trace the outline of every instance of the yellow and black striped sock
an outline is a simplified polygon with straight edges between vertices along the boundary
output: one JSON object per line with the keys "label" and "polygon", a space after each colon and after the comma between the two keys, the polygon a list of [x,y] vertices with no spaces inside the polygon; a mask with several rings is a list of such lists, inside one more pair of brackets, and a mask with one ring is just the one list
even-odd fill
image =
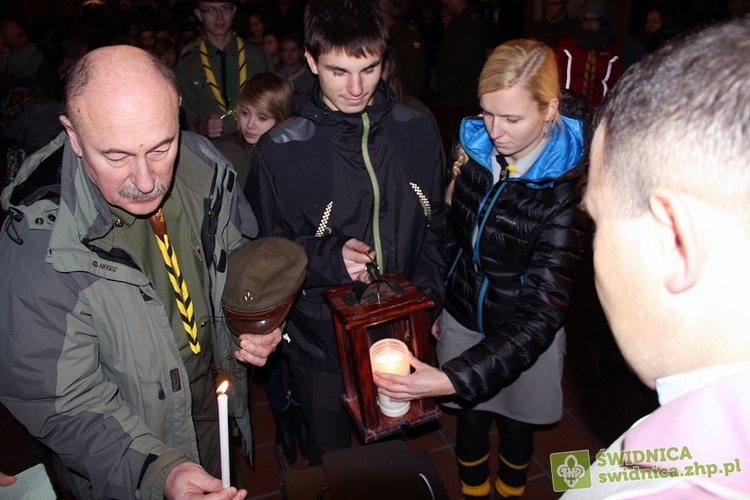
{"label": "yellow and black striped sock", "polygon": [[495,483],[495,488],[498,494],[503,498],[510,498],[519,497],[523,495],[525,488],[527,472],[530,462],[520,465],[511,463],[500,454],[499,455],[498,477]]}
{"label": "yellow and black striped sock", "polygon": [[478,497],[486,497],[491,491],[491,487],[489,479],[489,453],[476,460],[463,460],[457,456],[459,473],[459,477],[461,481],[461,491],[467,498]]}

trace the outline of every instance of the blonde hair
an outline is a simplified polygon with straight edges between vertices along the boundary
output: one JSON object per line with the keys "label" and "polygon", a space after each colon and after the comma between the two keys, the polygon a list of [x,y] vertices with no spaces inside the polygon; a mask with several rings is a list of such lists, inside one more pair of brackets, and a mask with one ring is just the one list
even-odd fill
{"label": "blonde hair", "polygon": [[237,110],[244,104],[252,107],[260,113],[279,122],[287,119],[291,114],[291,107],[293,95],[293,90],[291,84],[281,77],[272,73],[259,73],[246,82],[237,99]]}
{"label": "blonde hair", "polygon": [[[528,91],[541,109],[545,107],[554,99],[559,99],[560,89],[556,58],[552,49],[542,42],[524,39],[519,39],[506,42],[495,48],[485,63],[479,79],[478,96],[499,90],[507,89],[518,86]],[[556,122],[560,118],[555,116]]]}

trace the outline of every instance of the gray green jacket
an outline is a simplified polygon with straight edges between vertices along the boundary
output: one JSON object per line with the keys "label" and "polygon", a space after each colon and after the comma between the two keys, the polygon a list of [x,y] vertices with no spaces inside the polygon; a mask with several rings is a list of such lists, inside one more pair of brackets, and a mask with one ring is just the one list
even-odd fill
{"label": "gray green jacket", "polygon": [[[81,498],[162,498],[164,479],[173,466],[186,460],[199,460],[192,420],[190,386],[165,309],[144,273],[135,265],[128,249],[118,243],[108,205],[86,174],[79,159],[74,154],[64,133],[26,161],[12,184],[2,192],[2,206],[8,213],[0,238],[0,400],[33,435],[51,449],[66,467],[60,479]],[[183,132],[173,188],[179,190],[195,233],[202,237],[192,246],[206,261],[204,280],[212,316],[220,317],[227,253],[257,234],[256,220],[243,196],[237,191],[234,171],[204,138]],[[247,399],[246,370],[232,356],[236,340],[221,320],[213,322],[214,357],[220,369],[232,374],[230,406],[245,439],[246,453],[252,448]]]}

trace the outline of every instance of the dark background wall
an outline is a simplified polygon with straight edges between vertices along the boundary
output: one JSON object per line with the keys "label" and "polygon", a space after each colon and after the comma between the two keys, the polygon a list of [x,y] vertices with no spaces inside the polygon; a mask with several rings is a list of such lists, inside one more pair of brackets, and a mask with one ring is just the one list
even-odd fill
{"label": "dark background wall", "polygon": [[[609,3],[615,36],[623,41],[630,34],[637,32],[646,11],[653,6],[663,6],[669,9],[677,25],[684,27],[690,27],[704,21],[725,17],[727,0],[610,0]],[[0,18],[10,18],[18,21],[27,26],[50,19],[62,19],[76,16],[80,11],[82,4],[89,2],[106,4],[109,8],[124,9],[144,4],[179,3],[175,1],[145,0],[3,0],[0,14]],[[525,22],[531,22],[541,10],[542,0],[483,0],[481,1],[503,5],[523,3]],[[435,3],[439,4],[439,0],[417,0],[416,4]],[[259,0],[237,3],[264,3]]]}

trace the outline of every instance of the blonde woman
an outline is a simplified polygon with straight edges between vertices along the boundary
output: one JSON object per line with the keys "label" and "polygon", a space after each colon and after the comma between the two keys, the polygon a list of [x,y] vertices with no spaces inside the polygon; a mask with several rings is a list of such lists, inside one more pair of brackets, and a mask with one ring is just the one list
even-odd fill
{"label": "blonde woman", "polygon": [[459,137],[465,160],[455,162],[450,214],[458,253],[447,277],[445,308],[436,330],[440,370],[414,360],[415,372],[408,376],[378,375],[379,391],[398,401],[433,396],[452,396],[446,406],[456,409],[458,417],[456,452],[462,488],[465,498],[489,498],[492,488],[489,466],[490,442],[488,437],[491,424],[496,420],[500,436],[499,469],[493,487],[502,498],[522,496],[528,467],[533,455],[533,425],[557,423],[562,413],[561,377],[565,338],[563,329],[577,267],[583,253],[586,218],[579,208],[582,183],[587,166],[589,114],[573,100],[561,96],[554,52],[543,43],[529,40],[513,40],[498,46],[489,57],[480,76],[478,92],[482,115],[462,120]]}

